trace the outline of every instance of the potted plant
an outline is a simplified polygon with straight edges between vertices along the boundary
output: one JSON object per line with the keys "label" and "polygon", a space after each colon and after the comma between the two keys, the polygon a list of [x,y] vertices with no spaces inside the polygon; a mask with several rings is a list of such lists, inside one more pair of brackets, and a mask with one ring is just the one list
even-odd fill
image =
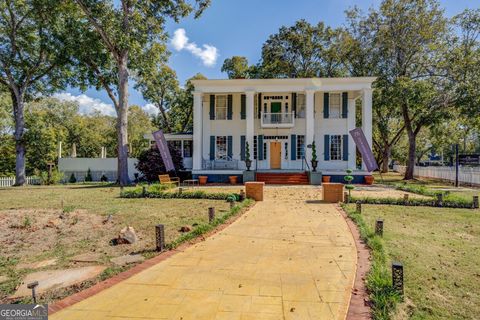
{"label": "potted plant", "polygon": [[365,183],[368,185],[372,185],[374,181],[374,177],[372,176],[365,176]]}
{"label": "potted plant", "polygon": [[347,175],[343,177],[346,183],[345,189],[346,188],[348,191],[348,197],[345,202],[348,203],[350,202],[351,196],[351,190],[355,189],[354,188],[354,184],[353,186],[352,182],[354,179],[353,175],[352,177],[353,170],[351,169],[347,169],[346,171]]}
{"label": "potted plant", "polygon": [[329,183],[331,178],[330,176],[322,176],[322,182],[327,183]]}
{"label": "potted plant", "polygon": [[251,171],[250,170],[252,163],[251,158],[250,160],[250,155],[249,144],[247,140],[246,144],[245,149],[246,147],[245,154],[245,164],[247,168],[247,171]]}
{"label": "potted plant", "polygon": [[318,165],[316,150],[316,145],[314,140],[312,143],[312,159],[311,157],[312,171],[315,172]]}
{"label": "potted plant", "polygon": [[201,185],[205,185],[207,184],[208,176],[199,176],[198,178],[200,186]]}
{"label": "potted plant", "polygon": [[237,184],[237,178],[239,177],[235,176],[229,176],[230,185],[231,184]]}

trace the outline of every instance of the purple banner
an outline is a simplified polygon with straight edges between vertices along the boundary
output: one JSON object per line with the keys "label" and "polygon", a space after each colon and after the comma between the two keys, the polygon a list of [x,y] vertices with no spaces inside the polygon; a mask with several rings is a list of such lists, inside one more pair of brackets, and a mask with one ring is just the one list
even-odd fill
{"label": "purple banner", "polygon": [[352,130],[351,129],[350,133],[352,137],[362,156],[362,159],[365,164],[368,171],[371,172],[378,168],[378,165],[373,154],[371,149],[361,128],[356,128]]}
{"label": "purple banner", "polygon": [[168,145],[162,130],[158,130],[160,131],[153,132],[152,134],[155,140],[165,166],[167,172],[172,171],[176,170],[175,169],[171,155],[169,151]]}

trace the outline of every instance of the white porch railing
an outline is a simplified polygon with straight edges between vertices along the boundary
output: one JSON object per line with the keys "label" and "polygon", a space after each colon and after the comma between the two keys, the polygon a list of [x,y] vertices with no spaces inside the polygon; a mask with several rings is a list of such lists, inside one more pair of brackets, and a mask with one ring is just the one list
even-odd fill
{"label": "white porch railing", "polygon": [[[0,187],[9,187],[14,185],[15,183],[15,177],[0,177]],[[26,183],[29,185],[36,185],[40,184],[40,180],[39,178],[34,176],[29,176],[31,177],[26,177]]]}
{"label": "white porch railing", "polygon": [[207,160],[203,159],[202,164],[202,169],[215,170],[238,170],[239,166],[239,161],[235,159],[232,159],[228,157],[225,158],[227,159],[223,159]]}
{"label": "white porch railing", "polygon": [[293,127],[294,125],[295,117],[293,112],[289,113],[266,113],[262,112],[261,117],[261,123],[262,127]]}
{"label": "white porch railing", "polygon": [[[451,181],[455,181],[455,167],[439,166],[429,166],[425,167],[419,166],[414,166],[414,176],[419,177],[433,178]],[[459,167],[459,182],[474,185],[480,185],[480,168],[476,167]],[[406,169],[406,166],[394,165],[393,168],[396,172],[404,173]]]}

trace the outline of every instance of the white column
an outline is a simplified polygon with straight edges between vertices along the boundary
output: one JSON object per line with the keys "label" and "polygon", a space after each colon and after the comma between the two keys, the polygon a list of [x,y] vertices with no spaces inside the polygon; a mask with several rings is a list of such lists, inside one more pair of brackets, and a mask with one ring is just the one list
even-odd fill
{"label": "white column", "polygon": [[255,92],[253,91],[247,91],[245,92],[246,96],[246,132],[245,139],[246,137],[246,142],[248,142],[250,154],[250,160],[252,160],[252,164],[254,163],[253,160],[253,149],[254,127],[254,98]]}
{"label": "white column", "polygon": [[[368,88],[369,89],[363,89],[362,96],[362,128],[370,148],[372,148],[372,139],[373,135],[372,134],[372,89]],[[363,170],[367,168],[363,162],[362,166]]]}
{"label": "white column", "polygon": [[202,103],[203,105],[202,98],[202,92],[194,92],[193,95],[194,100],[193,103],[193,157],[192,162],[193,160],[192,170],[202,170],[202,128],[203,120]]}
{"label": "white column", "polygon": [[352,137],[349,132],[354,129],[355,129],[356,123],[355,125],[356,113],[356,106],[355,99],[348,99],[348,116],[347,120],[348,136],[348,168],[354,170],[356,169],[356,146]]}
{"label": "white column", "polygon": [[[306,125],[305,136],[305,147],[309,145],[313,142],[315,134],[314,121],[314,96],[315,90],[306,90],[306,110],[305,121]],[[311,165],[311,148],[305,148],[305,157],[307,162],[310,167]],[[318,157],[318,148],[317,150],[317,159]],[[318,142],[317,143],[318,146]]]}

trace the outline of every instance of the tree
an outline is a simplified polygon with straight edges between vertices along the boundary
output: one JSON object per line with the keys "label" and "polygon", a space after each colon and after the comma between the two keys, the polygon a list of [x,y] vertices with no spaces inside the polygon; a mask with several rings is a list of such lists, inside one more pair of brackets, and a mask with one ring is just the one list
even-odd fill
{"label": "tree", "polygon": [[12,110],[11,99],[7,93],[0,93],[0,176],[5,175],[11,175],[15,173],[15,142],[11,133],[13,130],[14,124],[11,108]]}
{"label": "tree", "polygon": [[[176,21],[194,11],[194,6],[183,0],[151,1],[140,1],[121,0],[117,2],[106,0],[97,1],[85,0],[71,0],[78,5],[84,16],[80,18],[71,30],[79,49],[74,52],[84,73],[83,83],[105,89],[114,104],[117,116],[118,181],[122,185],[129,184],[128,169],[128,86],[131,73],[140,74],[160,63],[164,63],[168,55],[165,46],[166,36],[164,32],[164,23],[167,18],[171,18]],[[199,17],[203,11],[209,4],[211,0],[195,0],[195,17]]]}
{"label": "tree", "polygon": [[25,119],[24,114],[25,102],[42,93],[47,93],[64,86],[68,75],[68,55],[63,42],[64,36],[64,25],[67,14],[67,6],[52,0],[26,0],[22,1],[6,0],[0,2],[0,84],[9,92],[12,102],[15,127],[14,131],[16,162],[15,167],[16,185],[22,185],[26,184],[25,167],[25,156],[26,152],[25,137]]}
{"label": "tree", "polygon": [[[158,149],[156,146],[154,146],[141,152],[138,158],[138,162],[135,167],[140,171],[146,180],[151,182],[154,181],[158,181],[158,175],[166,173],[165,165]],[[176,172],[184,169],[183,164],[183,159],[180,153],[181,152],[169,144],[169,149]]]}
{"label": "tree", "polygon": [[144,137],[145,134],[153,131],[153,126],[150,118],[146,112],[139,106],[134,105],[129,108],[129,113],[128,134],[130,138],[129,148],[129,152],[130,156],[136,158],[141,154],[143,150],[148,149],[150,141]]}
{"label": "tree", "polygon": [[233,57],[225,59],[221,69],[222,72],[226,72],[230,80],[231,79],[240,79],[249,77],[249,69],[250,69],[247,58],[242,56],[233,56]]}
{"label": "tree", "polygon": [[278,33],[270,36],[268,40],[263,44],[261,62],[259,67],[262,78],[283,78],[334,77],[344,74],[340,58],[338,54],[340,30],[333,29],[325,26],[323,21],[314,26],[304,20],[300,20],[290,27],[281,27]]}

